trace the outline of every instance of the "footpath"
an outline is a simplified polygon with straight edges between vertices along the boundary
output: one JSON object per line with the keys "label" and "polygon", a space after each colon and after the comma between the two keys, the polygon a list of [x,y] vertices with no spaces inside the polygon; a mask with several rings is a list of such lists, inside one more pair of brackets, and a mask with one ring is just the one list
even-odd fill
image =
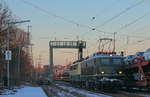
{"label": "footpath", "polygon": [[25,86],[24,87],[18,88],[11,90],[5,89],[3,94],[0,95],[0,97],[47,97],[45,93],[42,89],[42,88],[39,87]]}

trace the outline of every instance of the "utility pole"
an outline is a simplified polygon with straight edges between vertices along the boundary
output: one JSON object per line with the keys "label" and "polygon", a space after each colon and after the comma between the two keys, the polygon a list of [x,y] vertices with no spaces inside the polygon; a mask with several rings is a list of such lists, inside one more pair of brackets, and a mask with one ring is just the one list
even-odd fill
{"label": "utility pole", "polygon": [[[18,81],[22,80],[21,79],[20,77],[21,73],[20,75],[21,71],[21,67],[20,69],[21,65],[20,62],[21,64],[21,51],[23,47],[27,47],[31,46],[32,48],[33,44],[23,44],[25,45],[21,45],[19,46],[18,57]],[[19,84],[20,84],[20,83],[19,82]]]}
{"label": "utility pole", "polygon": [[30,28],[33,26],[29,25],[28,24],[27,29],[28,34],[30,32]]}
{"label": "utility pole", "polygon": [[[31,42],[31,37],[32,39],[30,28],[32,28],[32,26],[30,25],[27,26],[28,38],[30,44]],[[33,60],[33,56],[32,47],[31,45],[30,49],[29,53],[30,51],[30,62],[34,67],[35,68]],[[31,78],[33,79],[33,71],[31,69]],[[34,80],[32,80],[32,81],[33,81]]]}
{"label": "utility pole", "polygon": [[[8,84],[7,82],[8,86],[9,89],[10,85],[10,79],[9,81],[10,77],[10,75],[9,71],[10,73],[9,68],[9,62],[10,60],[8,58],[7,63],[7,80]],[[8,45],[7,50],[8,52],[10,48],[9,47],[10,42],[9,44],[10,40],[10,38],[9,40],[10,36],[10,26],[9,28],[10,24],[8,22]]]}
{"label": "utility pole", "polygon": [[7,78],[8,82],[7,80],[8,84],[7,82],[8,85],[8,88],[10,88],[10,75],[9,64],[10,66],[9,61],[11,60],[11,56],[10,45],[10,25],[13,24],[22,23],[26,22],[30,22],[30,20],[26,20],[22,21],[18,21],[6,23],[8,24],[8,42],[7,46],[8,44],[6,53],[7,67]]}
{"label": "utility pole", "polygon": [[115,36],[117,32],[114,32],[114,45],[113,48],[114,46],[113,51],[114,53],[116,48],[115,46],[116,44],[115,43],[116,41]]}
{"label": "utility pole", "polygon": [[128,46],[129,42],[129,36],[127,36],[127,43],[126,43]]}
{"label": "utility pole", "polygon": [[42,58],[41,60],[41,54],[39,54],[38,63],[38,79],[40,79],[41,73],[41,62]]}
{"label": "utility pole", "polygon": [[79,36],[77,34],[76,38],[78,42],[79,40]]}
{"label": "utility pole", "polygon": [[[31,41],[29,40],[31,39],[30,32],[30,27],[32,26],[28,25],[27,28],[27,44],[30,44]],[[27,48],[27,52],[29,56],[29,48]]]}

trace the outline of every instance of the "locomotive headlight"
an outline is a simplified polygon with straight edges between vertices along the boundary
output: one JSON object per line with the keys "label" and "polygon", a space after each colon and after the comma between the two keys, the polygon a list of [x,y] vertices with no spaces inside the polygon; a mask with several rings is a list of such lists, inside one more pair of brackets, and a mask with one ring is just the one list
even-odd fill
{"label": "locomotive headlight", "polygon": [[119,74],[122,74],[122,71],[120,71]]}
{"label": "locomotive headlight", "polygon": [[101,74],[104,74],[104,71],[102,71]]}

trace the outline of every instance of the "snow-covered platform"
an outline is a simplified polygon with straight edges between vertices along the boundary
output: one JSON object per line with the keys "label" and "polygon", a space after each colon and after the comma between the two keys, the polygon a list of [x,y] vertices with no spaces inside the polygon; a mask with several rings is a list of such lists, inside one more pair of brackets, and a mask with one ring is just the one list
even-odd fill
{"label": "snow-covered platform", "polygon": [[47,97],[43,90],[39,87],[35,87],[25,86],[24,88],[18,89],[17,88],[17,92],[15,94],[1,95],[0,96],[1,97]]}

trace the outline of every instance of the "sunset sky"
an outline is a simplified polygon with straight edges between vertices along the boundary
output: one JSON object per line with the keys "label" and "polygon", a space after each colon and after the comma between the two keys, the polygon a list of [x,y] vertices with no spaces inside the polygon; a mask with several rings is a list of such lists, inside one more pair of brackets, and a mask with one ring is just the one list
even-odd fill
{"label": "sunset sky", "polygon": [[[87,43],[87,47],[84,51],[84,57],[98,51],[98,42],[99,38],[110,37],[108,38],[113,38],[113,33],[117,31],[116,38],[116,52],[125,51],[126,55],[135,53],[138,51],[144,51],[148,48],[150,48],[149,41],[150,43],[150,0],[0,0],[1,2],[5,2],[6,4],[12,12],[13,16],[18,20],[30,20],[32,22],[19,25],[18,26],[22,28],[26,31],[28,24],[32,26],[30,30],[32,35],[32,43],[34,44],[33,49],[34,59],[34,63],[37,64],[40,55],[41,59],[41,63],[43,64],[49,64],[49,41],[52,40],[75,40],[73,41],[80,40],[85,40]],[[72,61],[77,59],[77,49],[54,49],[54,64],[65,64]]]}

